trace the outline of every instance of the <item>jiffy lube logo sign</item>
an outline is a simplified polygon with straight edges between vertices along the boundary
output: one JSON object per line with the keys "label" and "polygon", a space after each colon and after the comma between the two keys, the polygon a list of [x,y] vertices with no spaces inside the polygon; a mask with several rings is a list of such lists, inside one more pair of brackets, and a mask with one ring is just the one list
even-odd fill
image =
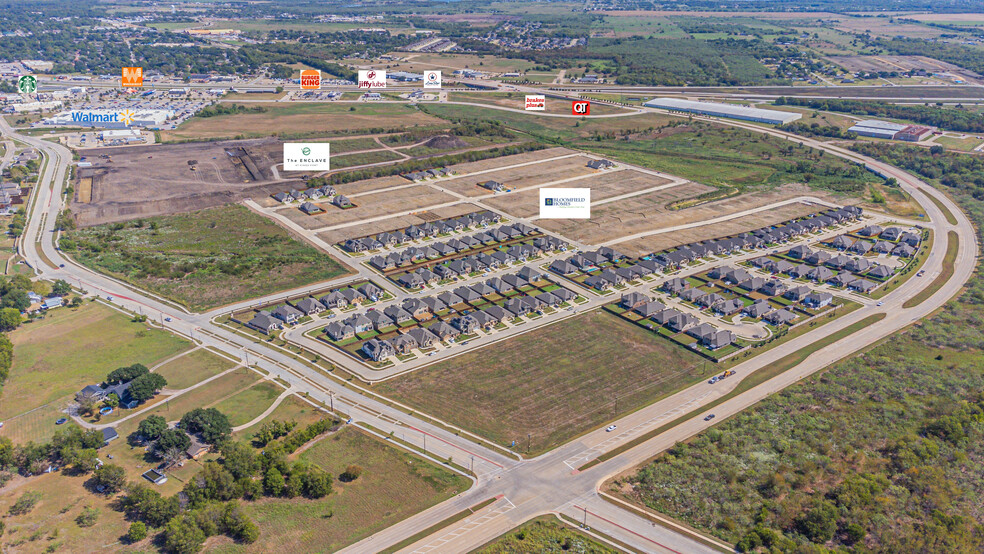
{"label": "jiffy lube logo sign", "polygon": [[329,143],[285,143],[283,165],[285,171],[325,171],[330,170],[329,160],[330,154],[330,148]]}
{"label": "jiffy lube logo sign", "polygon": [[540,218],[551,219],[590,219],[590,188],[540,188],[539,192],[540,196]]}
{"label": "jiffy lube logo sign", "polygon": [[368,70],[358,70],[358,87],[362,89],[381,88],[386,88],[386,70],[381,70],[372,69]]}

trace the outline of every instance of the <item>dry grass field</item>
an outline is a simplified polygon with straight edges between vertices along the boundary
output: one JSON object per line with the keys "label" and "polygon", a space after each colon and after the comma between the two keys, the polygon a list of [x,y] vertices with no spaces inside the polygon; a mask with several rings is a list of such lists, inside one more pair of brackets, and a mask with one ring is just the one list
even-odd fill
{"label": "dry grass field", "polygon": [[694,380],[701,362],[699,356],[604,311],[594,311],[505,340],[493,347],[480,349],[376,385],[375,390],[437,417],[447,419],[503,445],[524,441],[532,434],[532,453],[544,452],[612,419],[616,416],[642,407]]}
{"label": "dry grass field", "polygon": [[177,390],[189,387],[233,367],[237,364],[206,349],[197,349],[157,367],[154,371],[167,379],[169,390]]}
{"label": "dry grass field", "polygon": [[411,182],[400,176],[388,176],[335,185],[336,190],[341,194],[352,197],[352,195],[375,191],[376,190],[411,184]]}
{"label": "dry grass field", "polygon": [[343,132],[381,128],[408,128],[416,126],[446,127],[445,122],[402,104],[257,103],[237,102],[246,107],[262,106],[267,111],[260,113],[244,113],[216,116],[208,118],[193,117],[172,131],[162,131],[162,138],[166,141],[232,138],[241,135],[245,137],[265,137],[273,134],[290,135]]}
{"label": "dry grass field", "polygon": [[[493,180],[503,183],[508,189],[520,189],[571,178],[592,175],[596,171],[585,166],[590,159],[585,156],[576,156],[557,159],[547,159],[519,167],[508,168],[503,164],[504,169],[477,174],[467,174],[455,179],[438,183],[442,187],[457,193],[469,196],[479,196],[491,194],[489,190],[477,186],[478,183]],[[572,184],[569,186],[581,186]]]}
{"label": "dry grass field", "polygon": [[[512,92],[497,94],[492,94],[461,92],[451,92],[447,98],[452,102],[464,102],[491,105],[521,110],[525,109],[525,93],[517,92]],[[546,97],[545,109],[543,113],[554,114],[572,115],[572,101],[558,98]],[[628,113],[632,111],[624,108],[596,102],[592,102],[590,108],[590,115],[604,115],[620,113]]]}
{"label": "dry grass field", "polygon": [[550,159],[566,155],[577,154],[578,152],[570,149],[559,147],[545,149],[507,156],[471,162],[467,162],[451,166],[457,174],[464,174],[493,169],[535,161]]}

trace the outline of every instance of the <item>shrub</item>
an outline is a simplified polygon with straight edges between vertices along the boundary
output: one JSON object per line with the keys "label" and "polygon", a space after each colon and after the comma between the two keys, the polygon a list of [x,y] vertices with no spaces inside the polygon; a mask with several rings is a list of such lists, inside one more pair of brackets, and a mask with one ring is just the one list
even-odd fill
{"label": "shrub", "polygon": [[95,525],[97,519],[99,514],[99,510],[90,506],[86,506],[80,514],[76,517],[75,522],[81,527],[86,528]]}
{"label": "shrub", "polygon": [[130,543],[138,542],[147,537],[148,533],[146,525],[142,522],[138,521],[131,524],[125,538]]}

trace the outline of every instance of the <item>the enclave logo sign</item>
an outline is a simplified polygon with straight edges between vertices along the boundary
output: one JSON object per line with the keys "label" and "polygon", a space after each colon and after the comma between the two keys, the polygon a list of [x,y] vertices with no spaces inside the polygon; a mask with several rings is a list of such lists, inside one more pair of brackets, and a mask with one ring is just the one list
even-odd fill
{"label": "the enclave logo sign", "polygon": [[379,70],[372,69],[368,70],[358,70],[358,87],[363,89],[382,88],[386,87],[386,70]]}
{"label": "the enclave logo sign", "polygon": [[285,171],[325,171],[330,170],[329,160],[330,148],[328,143],[284,143],[284,160],[283,165]]}
{"label": "the enclave logo sign", "polygon": [[572,115],[590,115],[590,101],[572,101]]}

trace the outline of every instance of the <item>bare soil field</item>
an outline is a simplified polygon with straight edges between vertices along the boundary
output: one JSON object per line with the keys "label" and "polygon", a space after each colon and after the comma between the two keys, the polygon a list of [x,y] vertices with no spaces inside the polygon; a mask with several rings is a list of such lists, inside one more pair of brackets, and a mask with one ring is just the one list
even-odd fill
{"label": "bare soil field", "polygon": [[468,203],[460,203],[431,210],[403,216],[397,216],[382,220],[354,225],[322,232],[316,235],[331,245],[351,238],[358,238],[383,232],[403,229],[411,225],[420,225],[426,222],[441,219],[456,217],[483,210],[479,206]]}
{"label": "bare soil field", "polygon": [[619,243],[615,246],[618,250],[630,256],[639,256],[694,242],[733,235],[771,225],[816,212],[818,207],[798,203],[765,211],[728,221],[694,228],[651,236]]}
{"label": "bare soil field", "polygon": [[464,175],[456,179],[437,183],[442,187],[467,196],[481,196],[491,194],[489,190],[477,186],[478,183],[493,180],[503,183],[509,189],[521,189],[569,178],[590,175],[597,172],[586,165],[590,159],[584,156],[577,156],[568,158],[549,160],[519,167],[474,175]]}
{"label": "bare soil field", "polygon": [[870,71],[874,72],[883,71],[907,71],[918,69],[933,72],[945,71],[954,72],[965,72],[966,70],[955,65],[922,56],[905,56],[879,55],[877,56],[829,56],[828,59],[850,71]]}
{"label": "bare soil field", "polygon": [[573,154],[577,154],[579,152],[561,147],[556,147],[507,156],[472,162],[468,162],[451,166],[452,169],[459,174],[471,173],[493,169],[535,161]]}
{"label": "bare soil field", "polygon": [[357,194],[398,186],[411,184],[411,181],[399,176],[388,176],[336,185],[334,186],[337,192],[350,197]]}
{"label": "bare soil field", "polygon": [[355,207],[344,210],[324,202],[315,202],[326,212],[312,216],[306,215],[295,206],[288,207],[278,210],[279,214],[286,216],[306,229],[313,229],[341,224],[423,208],[443,203],[454,202],[457,198],[446,193],[438,191],[426,185],[419,185],[398,190],[367,194],[351,199]]}
{"label": "bare soil field", "polygon": [[538,225],[572,239],[590,244],[597,244],[652,229],[675,225],[680,223],[670,223],[677,215],[688,210],[668,211],[667,206],[676,201],[691,198],[713,190],[713,187],[691,182],[679,186],[616,201],[592,208],[591,220],[574,220],[546,219],[537,221]]}
{"label": "bare soil field", "polygon": [[[237,202],[248,197],[261,197],[300,185],[300,181],[275,183],[271,167],[282,161],[282,143],[276,139],[264,139],[146,146],[122,149],[92,149],[85,154],[94,167],[78,171],[76,182],[91,179],[89,195],[79,193],[71,207],[81,227],[145,217],[190,211]],[[77,187],[81,192],[86,187]]]}

